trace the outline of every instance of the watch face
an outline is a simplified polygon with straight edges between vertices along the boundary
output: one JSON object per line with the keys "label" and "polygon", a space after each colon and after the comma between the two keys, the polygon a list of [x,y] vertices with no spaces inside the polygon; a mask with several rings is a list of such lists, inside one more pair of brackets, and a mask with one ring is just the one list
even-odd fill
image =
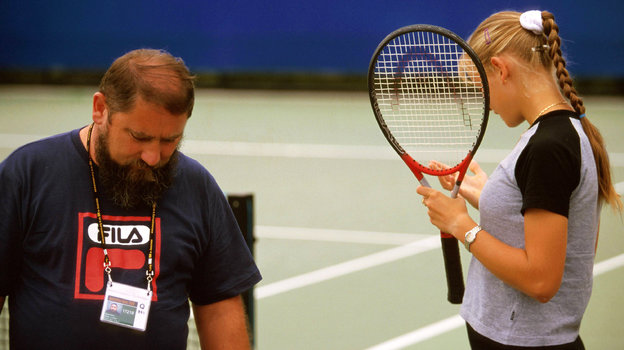
{"label": "watch face", "polygon": [[476,236],[474,232],[470,232],[466,239],[469,243],[472,243],[474,241],[475,237]]}
{"label": "watch face", "polygon": [[470,251],[470,247],[469,249],[470,244],[474,241],[478,232],[481,231],[481,227],[477,226],[466,233],[464,244],[467,250]]}

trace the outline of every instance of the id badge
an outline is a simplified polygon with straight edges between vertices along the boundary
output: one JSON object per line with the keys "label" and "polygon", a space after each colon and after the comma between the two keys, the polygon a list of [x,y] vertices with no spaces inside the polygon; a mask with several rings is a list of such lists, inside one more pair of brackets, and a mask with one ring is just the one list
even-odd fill
{"label": "id badge", "polygon": [[100,321],[145,332],[150,307],[152,294],[148,290],[131,286],[116,282],[108,282],[100,318]]}

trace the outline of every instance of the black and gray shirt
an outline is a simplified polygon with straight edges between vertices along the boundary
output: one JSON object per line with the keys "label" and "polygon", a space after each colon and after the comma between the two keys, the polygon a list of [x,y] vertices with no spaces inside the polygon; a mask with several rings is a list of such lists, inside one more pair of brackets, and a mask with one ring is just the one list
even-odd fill
{"label": "black and gray shirt", "polygon": [[540,208],[568,217],[568,230],[565,269],[559,292],[547,303],[541,303],[506,284],[489,272],[474,256],[468,272],[467,286],[461,311],[462,317],[480,334],[503,344],[523,346],[543,346],[573,342],[578,335],[581,320],[589,300],[593,281],[592,276],[599,219],[598,182],[595,163],[591,147],[577,114],[569,111],[554,111],[541,117],[523,134],[511,153],[502,161],[489,178],[479,200],[481,225],[485,230],[506,244],[519,248],[524,248],[524,211],[530,208]]}

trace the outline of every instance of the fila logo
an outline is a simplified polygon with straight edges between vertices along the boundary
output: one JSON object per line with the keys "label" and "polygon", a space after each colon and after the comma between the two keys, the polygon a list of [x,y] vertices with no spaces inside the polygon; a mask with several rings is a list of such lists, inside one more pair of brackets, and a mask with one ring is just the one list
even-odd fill
{"label": "fila logo", "polygon": [[[150,231],[148,226],[144,225],[109,225],[103,224],[103,230],[104,236],[107,244],[126,245],[141,245],[147,243],[149,240],[149,235]],[[99,232],[97,223],[93,223],[88,226],[88,236],[91,241],[95,243],[101,243],[101,238]]]}

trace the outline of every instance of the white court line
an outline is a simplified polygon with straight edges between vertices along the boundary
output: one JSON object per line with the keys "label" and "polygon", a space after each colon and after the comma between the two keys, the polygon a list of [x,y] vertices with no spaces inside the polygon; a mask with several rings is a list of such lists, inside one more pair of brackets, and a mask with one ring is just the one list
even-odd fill
{"label": "white court line", "polygon": [[[220,155],[264,157],[308,158],[331,159],[372,160],[395,160],[399,159],[395,152],[388,146],[348,145],[322,144],[265,143],[245,142],[211,141],[185,140],[182,145],[182,151],[189,154],[210,155]],[[483,149],[478,152],[476,156],[481,163],[498,163],[511,151],[504,149]]]}
{"label": "white court line", "polygon": [[184,140],[182,146],[182,151],[189,154],[208,155],[219,155],[265,157],[306,158],[337,159],[348,159],[377,160],[397,159],[398,156],[394,153],[390,147],[357,145],[313,144],[273,143],[245,142],[215,141]]}
{"label": "white court line", "polygon": [[[380,232],[316,229],[293,227],[262,226],[256,225],[254,229],[254,236],[261,239],[266,238],[325,241],[351,243],[386,244],[399,244],[399,247],[386,250],[328,267],[262,286],[254,287],[254,296],[256,300],[261,299],[335,278],[351,273],[398,260],[413,255],[440,247],[440,236]],[[191,319],[194,317],[191,311]]]}
{"label": "white court line", "polygon": [[[387,146],[352,145],[273,143],[225,141],[193,140],[182,140],[181,150],[186,154],[201,155],[240,156],[259,157],[309,158],[328,159],[375,160],[397,160],[398,156]],[[42,135],[14,134],[0,134],[0,148],[14,149],[29,142],[46,137]],[[482,163],[498,163],[511,151],[504,149],[481,149],[477,152],[476,159]],[[612,166],[624,167],[624,153],[608,153]]]}
{"label": "white court line", "polygon": [[619,255],[611,258],[600,262],[594,265],[593,273],[594,277],[598,276],[618,268],[624,265],[624,253]]}
{"label": "white court line", "polygon": [[614,167],[624,167],[624,153],[615,153],[609,152],[609,157],[610,165]]}
{"label": "white court line", "polygon": [[[374,160],[396,160],[399,156],[388,146],[318,144],[267,143],[247,142],[215,141],[184,140],[181,148],[187,154],[212,155],[250,156],[265,157],[310,158],[333,159]],[[477,160],[482,163],[498,163],[511,151],[507,149],[479,149],[476,155]],[[624,167],[624,153],[609,153],[610,162],[612,166]]]}
{"label": "white court line", "polygon": [[255,226],[255,236],[260,239],[264,238],[277,239],[300,240],[351,243],[374,244],[382,245],[386,244],[391,245],[401,245],[410,243],[431,235],[382,232],[363,231],[328,229],[316,229],[299,227],[267,226],[258,226]]}
{"label": "white court line", "polygon": [[408,346],[419,343],[423,341],[460,327],[466,323],[460,315],[456,315],[421,328],[417,330],[366,349],[367,350],[387,350],[402,349]]}
{"label": "white court line", "polygon": [[439,236],[432,236],[404,245],[379,252],[331,266],[293,277],[255,288],[254,295],[256,299],[261,299],[265,298],[297,289],[352,273],[398,260],[440,247],[440,240]]}
{"label": "white court line", "polygon": [[624,195],[624,182],[619,182],[621,183],[616,183],[614,186],[617,193],[621,195]]}
{"label": "white court line", "polygon": [[[445,319],[392,339],[366,349],[367,350],[398,350],[421,342],[463,326],[465,322],[460,315],[455,315]],[[624,254],[619,255],[596,264],[595,264],[593,272],[594,277],[601,275],[605,273],[624,266]]]}

